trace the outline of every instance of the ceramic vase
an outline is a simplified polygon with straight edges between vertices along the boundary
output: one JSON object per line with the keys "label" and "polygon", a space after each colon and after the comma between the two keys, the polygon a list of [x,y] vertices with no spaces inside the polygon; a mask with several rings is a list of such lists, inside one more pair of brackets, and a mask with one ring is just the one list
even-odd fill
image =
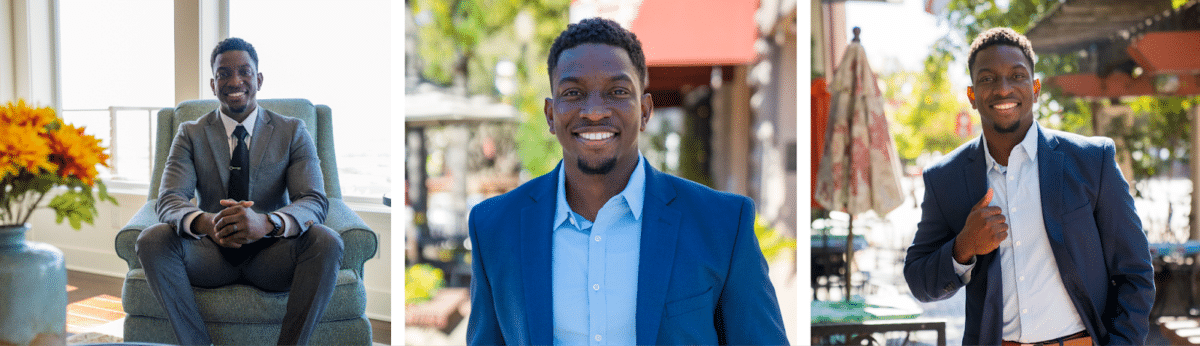
{"label": "ceramic vase", "polygon": [[0,225],[0,345],[65,345],[66,308],[67,304],[65,263],[62,252],[49,244],[25,241],[25,233],[31,228],[29,224],[19,225]]}

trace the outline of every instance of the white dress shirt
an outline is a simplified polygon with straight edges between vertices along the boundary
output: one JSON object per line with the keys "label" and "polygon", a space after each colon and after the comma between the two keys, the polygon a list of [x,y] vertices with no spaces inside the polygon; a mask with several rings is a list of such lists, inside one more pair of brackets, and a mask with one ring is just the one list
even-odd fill
{"label": "white dress shirt", "polygon": [[[1039,171],[1037,155],[1040,126],[1036,122],[1029,129],[1024,138],[1010,153],[1007,167],[999,164],[992,156],[984,140],[984,148],[988,186],[994,190],[990,206],[1000,207],[1009,227],[1008,236],[1001,242],[997,251],[1001,266],[1003,305],[1003,340],[1030,343],[1055,339],[1085,330],[1085,326],[1074,307],[1061,278],[1046,231],[1042,210]],[[968,265],[962,265],[954,261],[956,271],[966,284],[970,279],[970,271],[975,262],[973,257]]]}

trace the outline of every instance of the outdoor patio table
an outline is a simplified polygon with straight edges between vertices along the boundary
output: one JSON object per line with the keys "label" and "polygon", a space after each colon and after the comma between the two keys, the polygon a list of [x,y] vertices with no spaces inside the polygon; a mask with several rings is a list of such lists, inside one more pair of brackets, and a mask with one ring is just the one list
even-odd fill
{"label": "outdoor patio table", "polygon": [[936,331],[938,335],[937,345],[946,345],[945,321],[920,320],[916,319],[923,311],[919,308],[906,308],[866,303],[862,297],[855,296],[851,301],[811,301],[811,331],[814,344],[859,344],[864,340],[876,341],[871,334],[891,332],[907,332],[906,340],[914,331]]}
{"label": "outdoor patio table", "polygon": [[[846,280],[844,271],[846,243],[847,235],[830,235],[814,234],[810,237],[811,257],[811,286],[813,290],[815,300],[818,288],[829,289],[834,277],[838,278],[839,283],[845,284]],[[858,251],[867,247],[867,242],[862,235],[854,235],[854,250]],[[818,280],[822,277],[827,278],[823,286]]]}
{"label": "outdoor patio table", "polygon": [[1156,291],[1155,302],[1150,313],[1151,318],[1156,318],[1162,316],[1194,316],[1200,313],[1200,305],[1196,295],[1193,281],[1200,275],[1200,270],[1192,257],[1200,253],[1200,241],[1191,240],[1181,243],[1149,243],[1149,250],[1154,257],[1153,262]]}

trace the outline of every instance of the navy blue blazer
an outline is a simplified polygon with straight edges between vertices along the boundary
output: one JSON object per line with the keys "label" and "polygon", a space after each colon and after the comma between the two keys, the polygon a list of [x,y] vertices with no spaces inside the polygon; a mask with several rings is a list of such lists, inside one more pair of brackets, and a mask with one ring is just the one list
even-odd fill
{"label": "navy blue blazer", "polygon": [[[1153,271],[1149,249],[1127,185],[1114,159],[1115,147],[1110,138],[1088,137],[1040,128],[1038,142],[1038,163],[1043,217],[1051,248],[1064,284],[1075,308],[1095,342],[1102,345],[1144,345],[1149,326],[1149,313],[1154,297]],[[925,196],[922,206],[922,217],[912,244],[908,249],[903,273],[913,294],[920,301],[927,302],[950,298],[963,284],[951,264],[955,236],[960,232],[971,209],[985,195],[987,188],[982,138],[963,145],[924,172]],[[966,285],[966,323],[963,341],[964,345],[999,345],[1002,340],[1002,287],[1000,262],[994,252],[977,257],[970,283]]]}
{"label": "navy blue blazer", "polygon": [[[768,268],[754,234],[754,210],[752,201],[746,197],[718,191],[655,170],[647,163],[636,307],[636,340],[639,345],[699,344],[786,345],[787,341],[775,292],[767,274]],[[471,309],[467,337],[469,345],[548,345],[553,343],[551,271],[552,225],[556,205],[557,175],[561,165],[553,172],[534,179],[507,193],[487,200],[474,207],[470,213],[469,230],[472,247]]]}

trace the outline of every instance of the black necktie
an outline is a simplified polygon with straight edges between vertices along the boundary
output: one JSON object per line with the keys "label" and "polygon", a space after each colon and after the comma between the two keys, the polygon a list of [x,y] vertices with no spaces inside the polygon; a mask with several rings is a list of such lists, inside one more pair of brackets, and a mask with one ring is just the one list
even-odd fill
{"label": "black necktie", "polygon": [[233,133],[234,137],[238,140],[233,152],[230,164],[230,175],[228,189],[228,198],[238,201],[244,201],[248,200],[249,176],[248,168],[249,164],[249,155],[248,146],[246,140],[248,133],[243,125],[238,125]]}

